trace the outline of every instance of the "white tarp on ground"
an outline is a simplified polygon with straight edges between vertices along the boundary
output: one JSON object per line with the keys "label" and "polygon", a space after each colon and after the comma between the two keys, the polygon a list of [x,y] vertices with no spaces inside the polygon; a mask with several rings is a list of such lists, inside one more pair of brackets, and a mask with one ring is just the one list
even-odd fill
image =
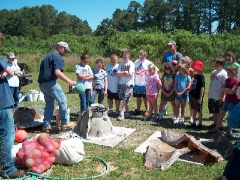
{"label": "white tarp on ground", "polygon": [[[120,127],[112,126],[112,131],[113,133],[109,135],[102,137],[90,137],[87,139],[83,139],[83,142],[85,142],[100,145],[104,146],[113,147],[120,143],[122,141],[133,133],[133,132],[137,130],[135,129],[123,127]],[[76,130],[73,130],[69,131],[62,133],[59,137],[63,139],[69,139],[75,137],[77,137],[82,138]]]}

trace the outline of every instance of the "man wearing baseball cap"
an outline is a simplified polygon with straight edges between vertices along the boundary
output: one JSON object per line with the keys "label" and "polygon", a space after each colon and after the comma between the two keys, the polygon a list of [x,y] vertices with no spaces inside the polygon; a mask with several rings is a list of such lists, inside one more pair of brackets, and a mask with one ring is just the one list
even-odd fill
{"label": "man wearing baseball cap", "polygon": [[[164,55],[163,60],[162,62],[163,66],[167,63],[171,62],[171,64],[176,72],[177,70],[178,72],[178,66],[176,65],[180,64],[183,57],[183,55],[179,52],[177,52],[176,46],[176,42],[172,40],[170,40],[167,44],[168,50]],[[166,112],[167,107],[167,103],[165,106],[164,104],[163,111],[164,115],[167,115],[167,110]]]}
{"label": "man wearing baseball cap", "polygon": [[62,89],[58,83],[57,82],[58,78],[64,81],[69,84],[69,85],[74,86],[76,85],[76,81],[74,81],[65,76],[63,72],[64,61],[62,57],[66,53],[71,51],[67,43],[62,41],[61,41],[57,43],[55,51],[52,52],[46,55],[41,62],[40,67],[40,72],[38,77],[38,81],[40,89],[43,92],[46,104],[44,114],[44,122],[43,131],[49,133],[52,129],[51,124],[51,120],[53,115],[54,107],[54,101],[57,100],[59,105],[59,110],[61,121],[61,130],[65,130],[71,128],[71,127],[67,122],[68,118],[67,105],[67,99]]}

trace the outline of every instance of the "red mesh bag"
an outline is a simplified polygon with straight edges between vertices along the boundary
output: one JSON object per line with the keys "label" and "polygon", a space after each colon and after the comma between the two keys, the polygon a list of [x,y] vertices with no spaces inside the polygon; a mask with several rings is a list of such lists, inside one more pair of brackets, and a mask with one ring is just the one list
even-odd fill
{"label": "red mesh bag", "polygon": [[30,170],[39,174],[41,174],[47,170],[54,162],[56,157],[59,153],[59,149],[61,145],[61,140],[55,140],[50,136],[46,133],[42,133],[38,136],[36,136],[29,140],[23,142],[22,147],[17,153],[16,156],[16,164],[18,164],[29,169]]}

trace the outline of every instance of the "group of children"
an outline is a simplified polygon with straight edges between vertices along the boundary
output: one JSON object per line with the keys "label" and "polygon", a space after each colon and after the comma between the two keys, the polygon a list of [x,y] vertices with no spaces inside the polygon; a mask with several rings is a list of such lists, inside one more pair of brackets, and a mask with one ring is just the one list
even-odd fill
{"label": "group of children", "polygon": [[[89,59],[87,54],[81,55],[80,62],[75,68],[78,83],[83,83],[85,87],[85,93],[79,95],[81,111],[85,109],[95,102],[96,97],[98,94],[98,103],[103,103],[104,97],[107,94],[108,102],[108,115],[117,115],[117,120],[122,120],[130,117],[128,103],[132,95],[136,98],[137,108],[133,111],[133,115],[139,115],[142,99],[143,99],[145,107],[145,115],[147,120],[157,121],[162,119],[164,114],[164,106],[170,101],[174,115],[172,119],[174,124],[184,124],[185,119],[186,104],[189,104],[191,123],[188,128],[202,129],[202,107],[205,88],[205,81],[203,73],[203,62],[199,60],[192,62],[191,57],[185,56],[179,62],[173,61],[167,62],[163,64],[163,73],[161,77],[157,66],[147,59],[147,53],[144,49],[139,52],[139,59],[134,62],[131,61],[131,54],[128,50],[123,53],[123,61],[118,65],[118,55],[112,54],[110,58],[110,63],[105,66],[102,59],[97,59],[95,63],[96,67],[92,70],[87,63]],[[214,61],[214,70],[211,75],[210,86],[208,96],[208,102],[209,112],[213,114],[213,123],[210,127],[209,132],[215,132],[221,128],[222,120],[226,111],[230,111],[238,103],[238,99],[236,93],[238,86],[238,81],[237,77],[238,69],[238,63],[235,62],[235,57],[233,53],[229,52],[225,54],[225,58],[216,58]],[[158,108],[157,98],[161,90],[161,100]],[[115,101],[116,112],[113,111],[113,105]],[[198,125],[196,125],[196,118],[198,114]],[[122,108],[120,108],[120,103],[122,99]],[[228,60],[226,67],[225,60]],[[230,127],[228,132],[231,133]]]}

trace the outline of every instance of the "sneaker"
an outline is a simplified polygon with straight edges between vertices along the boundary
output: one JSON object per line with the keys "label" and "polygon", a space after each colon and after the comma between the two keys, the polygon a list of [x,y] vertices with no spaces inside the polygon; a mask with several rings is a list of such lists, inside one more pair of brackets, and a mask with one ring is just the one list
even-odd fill
{"label": "sneaker", "polygon": [[118,110],[116,110],[115,113],[115,115],[119,116],[120,115],[120,111]]}
{"label": "sneaker", "polygon": [[124,115],[122,115],[120,114],[117,118],[117,120],[121,121],[124,120]]}
{"label": "sneaker", "polygon": [[193,119],[194,118],[190,117],[190,123],[193,123]]}
{"label": "sneaker", "polygon": [[163,115],[165,115],[165,117],[168,113],[167,112],[167,104],[163,106]]}
{"label": "sneaker", "polygon": [[108,115],[112,115],[113,114],[113,110],[111,109],[108,110]]}
{"label": "sneaker", "polygon": [[124,117],[126,118],[130,118],[131,116],[129,112],[128,111],[124,113]]}
{"label": "sneaker", "polygon": [[193,123],[189,125],[188,124],[187,128],[196,128],[196,123]]}
{"label": "sneaker", "polygon": [[157,122],[158,120],[158,118],[154,117],[150,120],[152,120],[152,122]]}
{"label": "sneaker", "polygon": [[158,119],[161,120],[163,117],[163,113],[159,113],[158,115]]}
{"label": "sneaker", "polygon": [[175,118],[174,120],[173,118],[173,124],[178,124],[179,120],[179,118]]}
{"label": "sneaker", "polygon": [[214,124],[209,125],[208,128],[208,129],[212,129],[215,128],[216,124],[212,123]]}
{"label": "sneaker", "polygon": [[147,111],[145,111],[144,116],[146,116],[146,117],[150,115],[151,114]]}
{"label": "sneaker", "polygon": [[51,126],[45,126],[47,127],[43,127],[43,132],[47,133],[51,133],[49,132],[53,129],[52,128]]}
{"label": "sneaker", "polygon": [[199,124],[194,128],[197,130],[201,130],[203,126],[201,125],[203,124]]}
{"label": "sneaker", "polygon": [[180,118],[179,120],[179,124],[184,124],[184,118]]}
{"label": "sneaker", "polygon": [[217,133],[218,130],[216,129],[212,129],[207,132],[209,133]]}
{"label": "sneaker", "polygon": [[12,174],[9,178],[13,179],[21,177],[25,175],[25,171],[23,170],[17,170],[16,172]]}
{"label": "sneaker", "polygon": [[72,122],[73,123],[69,122],[66,124],[62,124],[61,126],[61,130],[64,131],[70,129],[72,129],[73,128],[75,124]]}
{"label": "sneaker", "polygon": [[148,115],[146,118],[146,120],[151,120],[152,118],[152,116]]}
{"label": "sneaker", "polygon": [[172,123],[173,122],[177,119],[175,115],[172,119]]}
{"label": "sneaker", "polygon": [[231,138],[232,136],[232,132],[228,131],[227,133],[226,131],[225,137]]}
{"label": "sneaker", "polygon": [[133,112],[133,115],[137,116],[135,115],[140,115],[141,114],[140,110],[135,109]]}

